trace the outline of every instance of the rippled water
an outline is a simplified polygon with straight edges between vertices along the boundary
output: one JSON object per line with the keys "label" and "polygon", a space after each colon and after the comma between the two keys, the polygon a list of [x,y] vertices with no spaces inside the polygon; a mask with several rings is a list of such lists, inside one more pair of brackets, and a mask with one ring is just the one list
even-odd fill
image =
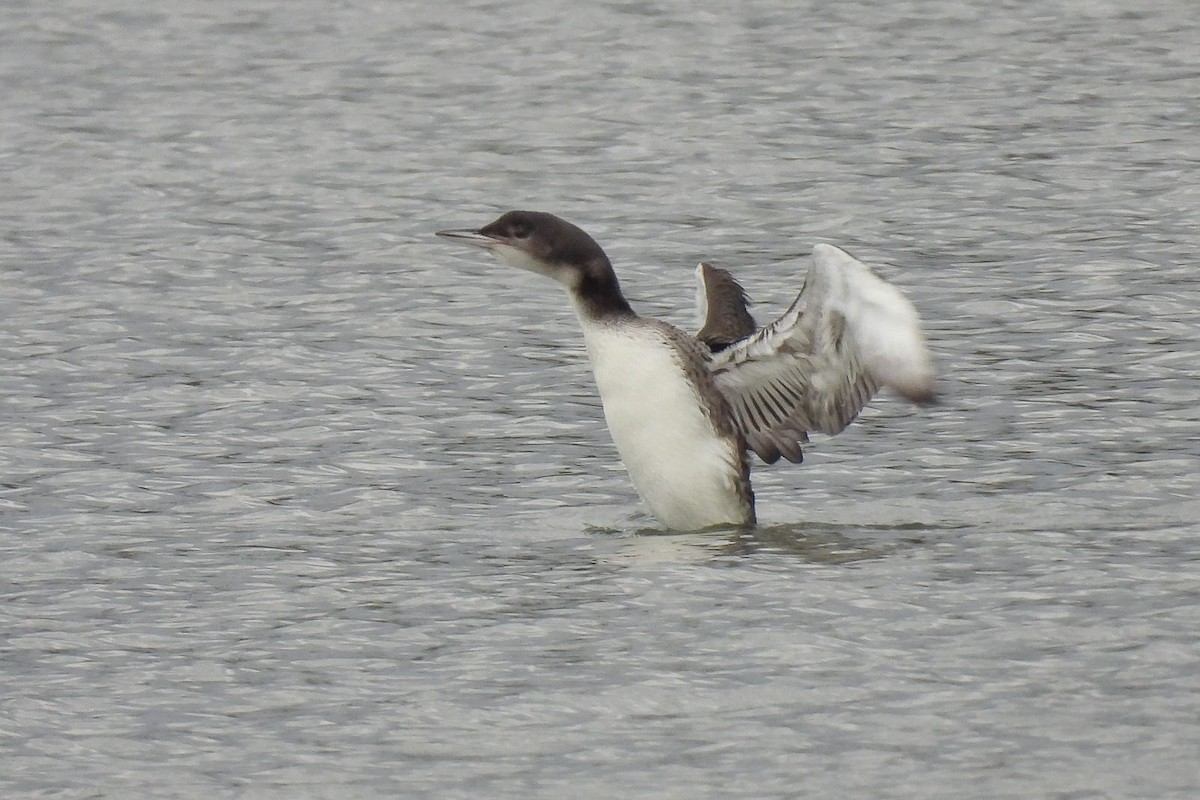
{"label": "rippled water", "polygon": [[[6,797],[1194,797],[1200,792],[1200,367],[1200,217],[1200,32],[1191,2],[796,4],[547,3],[101,3],[9,3],[0,13],[0,221],[0,526],[0,794]],[[944,404],[924,411],[881,397],[845,435],[814,443],[804,466],[758,471],[759,531],[656,536],[610,446],[572,315],[555,286],[445,245],[432,230],[481,224],[512,206],[552,210],[582,224],[606,246],[639,310],[689,325],[692,265],[704,257],[736,271],[768,320],[797,291],[814,241],[842,243],[909,292],[926,318],[943,377]]]}

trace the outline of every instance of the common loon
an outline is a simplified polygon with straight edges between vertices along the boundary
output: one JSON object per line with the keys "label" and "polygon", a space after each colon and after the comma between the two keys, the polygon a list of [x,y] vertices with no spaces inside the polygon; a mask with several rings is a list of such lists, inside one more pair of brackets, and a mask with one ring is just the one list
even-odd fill
{"label": "common loon", "polygon": [[624,297],[609,259],[592,237],[575,225],[546,212],[511,211],[478,230],[439,230],[438,235],[488,250],[502,262],[555,279],[565,287],[579,321],[611,435],[637,491],[658,521],[669,530],[693,530],[719,525],[751,526],[756,520],[750,480],[749,450],[769,464],[784,458],[798,464],[810,430],[833,435],[844,429],[881,385],[915,402],[934,401],[934,372],[915,309],[897,288],[883,281],[845,251],[826,243],[814,246],[814,262],[796,299],[781,317],[756,332],[742,288],[725,272],[701,263],[697,270],[698,298],[704,324],[698,339],[665,322],[637,315]]}

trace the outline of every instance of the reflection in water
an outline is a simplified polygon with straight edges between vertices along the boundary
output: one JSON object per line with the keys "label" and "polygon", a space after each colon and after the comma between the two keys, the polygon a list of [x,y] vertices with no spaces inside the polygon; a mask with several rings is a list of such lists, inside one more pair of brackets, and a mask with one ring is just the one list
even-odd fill
{"label": "reflection in water", "polygon": [[792,555],[813,563],[842,564],[881,558],[901,548],[904,543],[915,544],[920,542],[909,534],[907,539],[900,539],[899,532],[895,532],[897,541],[890,544],[880,544],[885,540],[882,535],[877,538],[857,538],[854,529],[806,523],[798,523],[793,525],[778,525],[741,532],[730,545],[730,552],[740,555],[749,555],[761,552],[770,552]]}
{"label": "reflection in water", "polygon": [[611,535],[610,544],[597,546],[606,561],[630,564],[682,563],[736,563],[739,558],[764,553],[786,555],[815,564],[841,564],[881,558],[903,547],[920,543],[911,531],[903,533],[892,529],[881,529],[868,532],[857,526],[835,526],[810,523],[798,523],[748,529],[722,527],[693,532],[673,532],[654,529],[644,529],[631,532],[594,528],[587,531],[602,541]]}

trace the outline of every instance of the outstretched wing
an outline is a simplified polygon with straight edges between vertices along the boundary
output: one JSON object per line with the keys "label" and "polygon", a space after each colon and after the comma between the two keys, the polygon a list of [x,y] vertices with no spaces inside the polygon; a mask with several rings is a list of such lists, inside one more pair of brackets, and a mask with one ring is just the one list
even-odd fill
{"label": "outstretched wing", "polygon": [[766,463],[774,463],[781,455],[796,463],[802,459],[801,445],[811,430],[834,435],[845,428],[880,387],[887,386],[916,403],[934,400],[934,373],[916,310],[898,289],[875,276],[867,267],[840,248],[820,243],[813,250],[814,263],[797,298],[780,318],[751,336],[714,355],[710,366],[716,383],[729,402],[737,424],[749,445]]}
{"label": "outstretched wing", "polygon": [[743,288],[729,272],[702,262],[696,268],[696,291],[698,323],[702,326],[695,337],[705,343],[713,353],[722,351],[734,343],[751,335],[756,331],[757,325],[748,310],[749,300]]}

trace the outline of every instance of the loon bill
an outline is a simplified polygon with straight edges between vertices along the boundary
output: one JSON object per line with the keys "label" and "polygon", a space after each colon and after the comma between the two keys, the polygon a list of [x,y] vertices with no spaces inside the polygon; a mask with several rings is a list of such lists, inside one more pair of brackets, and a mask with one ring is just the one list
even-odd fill
{"label": "loon bill", "polygon": [[749,451],[770,465],[782,458],[799,464],[809,431],[835,435],[848,425],[880,387],[888,387],[915,403],[935,401],[934,372],[917,313],[905,296],[839,247],[816,244],[812,264],[799,295],[780,318],[757,330],[744,291],[729,273],[702,263],[697,269],[697,297],[703,327],[695,337],[661,321],[636,315],[624,297],[609,258],[584,230],[550,213],[512,210],[479,230],[440,230],[437,235],[488,250],[502,262],[555,279],[565,287],[579,321],[611,434],[636,490],[662,526],[676,530],[755,524],[754,499],[750,484]]}

